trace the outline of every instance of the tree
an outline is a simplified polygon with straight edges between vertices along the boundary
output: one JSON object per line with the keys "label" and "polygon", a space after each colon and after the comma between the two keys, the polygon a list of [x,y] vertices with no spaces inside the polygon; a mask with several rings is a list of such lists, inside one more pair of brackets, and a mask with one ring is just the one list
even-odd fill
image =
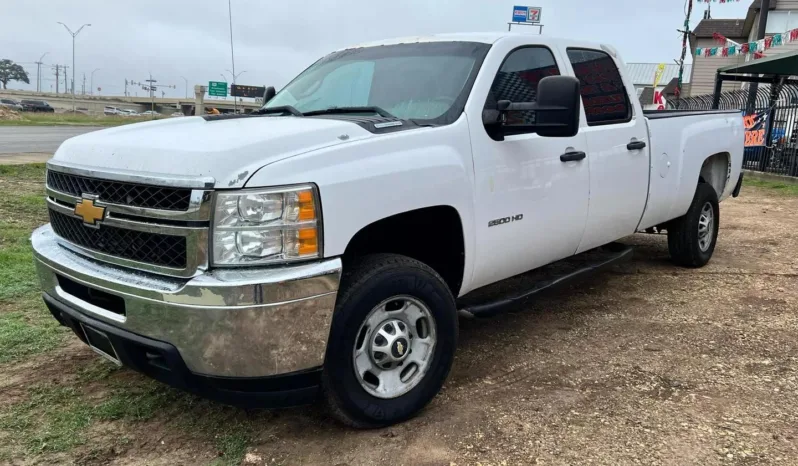
{"label": "tree", "polygon": [[0,62],[0,81],[3,85],[3,89],[7,89],[7,83],[10,81],[21,81],[29,85],[30,81],[27,73],[22,66],[19,65],[8,59],[2,59]]}

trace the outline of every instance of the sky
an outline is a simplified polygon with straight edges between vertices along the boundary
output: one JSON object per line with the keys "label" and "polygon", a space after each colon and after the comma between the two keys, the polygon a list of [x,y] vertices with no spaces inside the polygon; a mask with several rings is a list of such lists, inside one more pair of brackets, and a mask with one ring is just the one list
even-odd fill
{"label": "sky", "polygon": [[[515,0],[314,0],[292,1],[264,0],[231,0],[235,66],[239,84],[282,86],[317,59],[333,50],[367,41],[404,36],[439,33],[506,30],[514,4],[541,6],[544,35],[609,43],[617,48],[626,62],[674,63],[681,51],[681,35],[676,31],[683,26],[685,0]],[[54,64],[72,64],[72,38],[59,21],[67,24],[75,32],[82,24],[91,23],[76,37],[76,91],[80,92],[85,72],[87,93],[93,80],[96,95],[123,95],[125,79],[141,83],[151,75],[159,84],[176,86],[162,89],[167,96],[180,97],[196,85],[219,80],[232,69],[227,1],[219,0],[0,0],[0,59],[7,58],[21,64],[29,73],[31,85],[11,81],[9,88],[35,90],[37,62],[43,53],[42,90],[55,90]],[[742,0],[738,3],[712,4],[712,18],[743,18],[751,0]],[[700,21],[707,4],[694,5],[691,26]],[[139,86],[130,86],[130,94],[147,95]],[[523,28],[535,33],[537,28]]]}

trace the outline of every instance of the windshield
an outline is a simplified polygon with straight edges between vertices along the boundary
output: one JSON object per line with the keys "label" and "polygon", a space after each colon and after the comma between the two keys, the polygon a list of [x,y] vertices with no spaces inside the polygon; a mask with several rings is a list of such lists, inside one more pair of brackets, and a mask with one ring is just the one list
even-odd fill
{"label": "windshield", "polygon": [[475,76],[489,47],[487,44],[464,42],[428,42],[352,49],[336,52],[320,60],[303,72],[275,96],[264,108],[291,106],[303,113],[339,108],[364,107],[377,107],[401,119],[426,120],[445,119],[452,122],[461,113]]}

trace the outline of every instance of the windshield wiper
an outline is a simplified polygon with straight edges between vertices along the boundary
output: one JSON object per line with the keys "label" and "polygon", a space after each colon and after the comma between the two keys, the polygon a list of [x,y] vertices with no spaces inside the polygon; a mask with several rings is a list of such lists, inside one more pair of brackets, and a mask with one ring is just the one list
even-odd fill
{"label": "windshield wiper", "polygon": [[252,112],[252,114],[264,115],[269,114],[289,114],[295,116],[301,117],[305,115],[294,107],[289,105],[283,105],[285,106],[280,106],[268,108],[262,108],[256,111]]}
{"label": "windshield wiper", "polygon": [[378,106],[357,106],[355,107],[333,107],[325,109],[306,112],[303,115],[308,116],[334,114],[347,114],[370,113],[374,113],[386,118],[396,118],[396,117]]}

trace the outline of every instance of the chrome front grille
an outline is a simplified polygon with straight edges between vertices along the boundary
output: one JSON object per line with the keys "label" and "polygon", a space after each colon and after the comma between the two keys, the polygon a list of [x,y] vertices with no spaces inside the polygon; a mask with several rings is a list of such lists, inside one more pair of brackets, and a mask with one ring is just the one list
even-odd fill
{"label": "chrome front grille", "polygon": [[187,210],[190,204],[191,190],[187,189],[153,186],[88,177],[58,172],[50,170],[47,174],[47,185],[57,191],[78,197],[88,193],[96,195],[99,201],[136,207],[183,211]]}
{"label": "chrome front grille", "polygon": [[[190,277],[201,273],[208,268],[208,243],[213,180],[208,178],[163,178],[124,172],[98,172],[92,169],[52,162],[48,163],[47,182],[47,203],[52,227],[64,247],[101,261],[150,272],[173,276]],[[95,225],[88,225],[76,211],[76,205],[88,199],[92,200],[95,206],[105,208],[104,217]]]}
{"label": "chrome front grille", "polygon": [[52,227],[56,234],[66,240],[79,246],[103,253],[134,261],[172,268],[185,268],[187,254],[185,237],[145,232],[106,226],[99,228],[89,228],[84,225],[82,220],[50,209],[49,216]]}

